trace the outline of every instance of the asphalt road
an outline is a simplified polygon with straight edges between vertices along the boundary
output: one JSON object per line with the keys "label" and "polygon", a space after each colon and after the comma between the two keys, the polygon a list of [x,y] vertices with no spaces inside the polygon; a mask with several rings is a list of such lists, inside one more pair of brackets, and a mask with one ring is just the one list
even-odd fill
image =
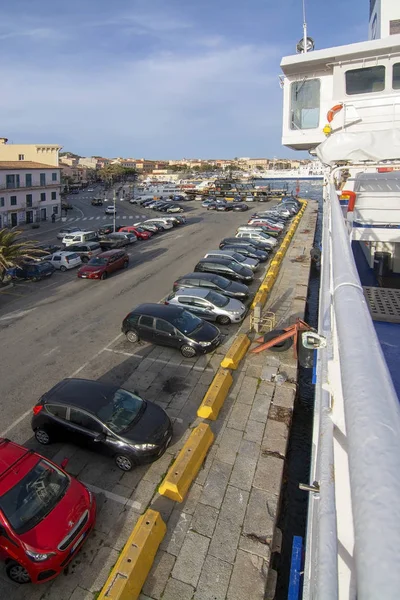
{"label": "asphalt road", "polygon": [[[190,271],[207,250],[218,248],[218,243],[221,238],[233,233],[236,227],[246,219],[242,213],[216,213],[197,208],[189,212],[187,224],[154,236],[150,240],[136,243],[129,251],[131,258],[130,267],[125,271],[118,272],[103,282],[77,280],[75,269],[65,273],[57,272],[50,278],[36,283],[28,282],[20,283],[0,294],[0,327],[3,350],[3,358],[0,365],[2,425],[0,435],[5,433],[22,444],[31,435],[28,418],[22,418],[41,395],[62,378],[70,376],[120,333],[121,322],[127,313],[136,305],[144,301],[156,302],[169,293],[175,277]],[[56,241],[54,230],[39,238]]]}

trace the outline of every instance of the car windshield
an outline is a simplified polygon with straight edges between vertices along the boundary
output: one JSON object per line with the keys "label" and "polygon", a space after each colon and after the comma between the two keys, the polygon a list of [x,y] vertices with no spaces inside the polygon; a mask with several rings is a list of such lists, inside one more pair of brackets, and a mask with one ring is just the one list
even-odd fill
{"label": "car windshield", "polygon": [[[142,227],[137,227],[135,228],[137,232],[141,233],[145,231]],[[132,231],[134,231],[133,229]]]}
{"label": "car windshield", "polygon": [[106,258],[96,257],[92,257],[87,264],[90,266],[102,266],[107,264],[107,260]]}
{"label": "car windshield", "polygon": [[48,515],[63,497],[69,485],[69,477],[52,465],[43,459],[38,462],[14,487],[0,497],[0,507],[16,534],[23,534],[34,527]]}
{"label": "car windshield", "polygon": [[109,403],[101,407],[96,414],[98,418],[114,432],[119,434],[131,426],[145,406],[144,401],[138,396],[124,389],[118,389]]}
{"label": "car windshield", "polygon": [[218,307],[222,307],[226,306],[229,302],[229,299],[224,296],[213,291],[210,291],[207,295],[205,299],[212,303],[214,305]]}
{"label": "car windshield", "polygon": [[169,321],[173,326],[177,328],[180,332],[186,335],[190,334],[201,326],[202,320],[188,311],[182,311],[179,315]]}
{"label": "car windshield", "polygon": [[227,289],[229,286],[231,282],[228,280],[222,277],[216,277],[212,279],[212,281],[213,283],[222,289]]}

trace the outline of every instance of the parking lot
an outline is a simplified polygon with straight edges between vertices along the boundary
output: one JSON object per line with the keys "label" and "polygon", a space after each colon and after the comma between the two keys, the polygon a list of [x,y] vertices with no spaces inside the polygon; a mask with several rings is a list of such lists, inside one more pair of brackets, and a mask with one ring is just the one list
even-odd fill
{"label": "parking lot", "polygon": [[[95,529],[69,568],[69,574],[41,586],[16,586],[7,579],[4,570],[0,568],[0,596],[18,599],[73,599],[91,598],[99,591],[138,517],[147,507],[176,452],[184,442],[188,427],[195,418],[197,408],[235,331],[236,326],[219,327],[225,336],[223,345],[214,353],[194,359],[184,359],[178,351],[144,343],[130,344],[120,332],[122,319],[136,305],[144,301],[158,302],[170,292],[174,280],[179,276],[192,271],[195,264],[208,250],[217,249],[222,238],[233,234],[238,225],[246,222],[252,211],[244,214],[207,212],[196,204],[188,215],[188,223],[143,242],[138,242],[128,251],[131,259],[129,269],[116,273],[106,281],[79,281],[74,270],[64,273],[57,272],[47,281],[17,284],[0,295],[0,327],[5,350],[0,372],[3,392],[0,402],[3,417],[1,434],[33,448],[59,462],[68,457],[67,471],[76,476],[96,493],[98,504],[98,517]],[[70,445],[40,446],[34,441],[30,427],[30,416],[33,405],[43,393],[63,378],[72,376],[114,383],[131,391],[138,391],[145,399],[154,401],[167,411],[174,424],[173,440],[165,455],[152,465],[137,468],[127,474],[120,471],[111,460]],[[258,274],[264,272],[264,262]],[[251,287],[257,289],[256,279]]]}

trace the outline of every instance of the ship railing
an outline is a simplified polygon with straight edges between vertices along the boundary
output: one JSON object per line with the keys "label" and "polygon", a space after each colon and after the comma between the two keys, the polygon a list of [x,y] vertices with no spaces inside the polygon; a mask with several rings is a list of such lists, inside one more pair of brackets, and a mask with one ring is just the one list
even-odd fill
{"label": "ship railing", "polygon": [[317,352],[317,371],[310,493],[303,599],[332,600],[348,598],[360,600],[398,600],[400,585],[400,443],[400,411],[399,402],[373,325],[353,258],[349,237],[334,185],[335,168],[324,190],[323,230],[319,317],[319,334],[326,338],[327,346]]}

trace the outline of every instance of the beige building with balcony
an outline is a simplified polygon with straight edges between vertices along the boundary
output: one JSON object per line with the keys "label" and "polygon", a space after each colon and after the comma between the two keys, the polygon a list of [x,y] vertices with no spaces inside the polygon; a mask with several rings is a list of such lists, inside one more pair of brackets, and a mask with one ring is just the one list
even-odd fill
{"label": "beige building with balcony", "polygon": [[44,164],[32,161],[2,161],[0,163],[0,227],[13,227],[28,223],[47,220],[52,214],[61,215],[60,183],[60,167]]}
{"label": "beige building with balcony", "polygon": [[59,152],[62,147],[56,144],[8,144],[8,139],[4,137],[0,137],[0,161],[30,161],[58,167],[59,163]]}

